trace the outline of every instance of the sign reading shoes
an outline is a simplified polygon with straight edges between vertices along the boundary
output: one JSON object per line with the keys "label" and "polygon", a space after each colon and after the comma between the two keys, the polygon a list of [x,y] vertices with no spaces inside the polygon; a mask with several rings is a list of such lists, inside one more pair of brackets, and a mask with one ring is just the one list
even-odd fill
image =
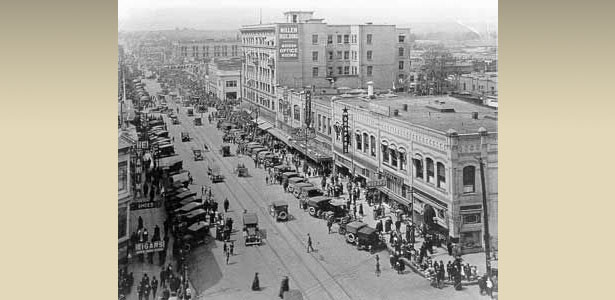
{"label": "sign reading shoes", "polygon": [[161,201],[143,201],[141,202],[134,202],[130,204],[131,211],[142,210],[146,209],[157,208],[161,206]]}

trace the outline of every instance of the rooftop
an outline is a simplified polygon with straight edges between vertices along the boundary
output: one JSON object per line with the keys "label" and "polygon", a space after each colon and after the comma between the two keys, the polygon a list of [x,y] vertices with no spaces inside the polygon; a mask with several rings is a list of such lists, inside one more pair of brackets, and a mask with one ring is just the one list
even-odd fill
{"label": "rooftop", "polygon": [[[477,133],[479,128],[483,127],[490,132],[497,132],[497,112],[493,109],[475,105],[471,103],[451,97],[445,96],[423,97],[415,97],[403,96],[405,97],[377,98],[370,101],[362,98],[341,98],[335,102],[346,104],[350,106],[358,106],[365,109],[369,109],[371,102],[385,108],[390,107],[390,117],[412,124],[422,126],[440,131],[444,133],[450,129],[456,130],[458,134],[468,134]],[[404,103],[408,105],[408,110],[404,112],[403,107]],[[473,112],[478,113],[478,118],[474,119],[472,115]],[[395,117],[393,113],[397,109],[400,113]]]}

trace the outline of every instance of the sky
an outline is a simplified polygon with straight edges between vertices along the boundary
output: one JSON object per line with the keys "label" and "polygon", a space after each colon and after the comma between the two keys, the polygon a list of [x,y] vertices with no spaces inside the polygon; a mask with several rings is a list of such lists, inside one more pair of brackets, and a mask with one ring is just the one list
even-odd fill
{"label": "sky", "polygon": [[238,30],[242,25],[259,24],[259,10],[262,10],[262,23],[278,22],[282,21],[284,10],[305,10],[314,11],[314,18],[324,18],[328,24],[356,24],[370,22],[377,24],[394,24],[399,25],[426,22],[497,22],[498,10],[498,0],[285,0],[138,0],[118,0],[118,30],[158,30],[180,28],[191,28],[209,30]]}

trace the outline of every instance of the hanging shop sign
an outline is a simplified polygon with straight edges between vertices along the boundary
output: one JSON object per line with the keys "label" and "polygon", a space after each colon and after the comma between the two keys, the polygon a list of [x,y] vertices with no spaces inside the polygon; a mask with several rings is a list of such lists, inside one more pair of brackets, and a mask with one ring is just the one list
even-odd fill
{"label": "hanging shop sign", "polygon": [[164,240],[161,241],[147,242],[135,244],[135,253],[138,254],[144,254],[153,252],[157,252],[164,251],[165,249],[165,244]]}
{"label": "hanging shop sign", "polygon": [[161,201],[143,201],[141,202],[134,202],[130,204],[131,211],[142,210],[146,209],[157,208],[161,207]]}
{"label": "hanging shop sign", "polygon": [[350,141],[350,135],[348,125],[348,109],[344,108],[342,116],[342,127],[343,147],[343,153],[348,153],[348,148]]}
{"label": "hanging shop sign", "polygon": [[367,187],[369,188],[373,188],[382,186],[386,186],[386,179],[382,179],[380,180],[375,180],[367,182]]}

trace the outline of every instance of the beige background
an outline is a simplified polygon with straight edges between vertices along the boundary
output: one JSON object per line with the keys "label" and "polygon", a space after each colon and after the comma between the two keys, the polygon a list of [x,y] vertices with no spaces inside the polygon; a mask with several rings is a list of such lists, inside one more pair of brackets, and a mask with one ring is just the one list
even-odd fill
{"label": "beige background", "polygon": [[[2,143],[1,149],[2,215],[2,299],[114,299],[116,295],[116,223],[117,63],[117,4],[111,1],[57,1],[34,3],[14,1],[3,5],[0,20],[2,35],[0,84]],[[612,20],[613,4],[594,5],[591,1],[522,1],[501,1],[500,6],[500,163],[499,174],[501,299],[609,299],[613,265],[611,256],[613,193],[613,164],[615,127],[613,85],[614,24]],[[417,3],[407,3],[408,9]]]}

